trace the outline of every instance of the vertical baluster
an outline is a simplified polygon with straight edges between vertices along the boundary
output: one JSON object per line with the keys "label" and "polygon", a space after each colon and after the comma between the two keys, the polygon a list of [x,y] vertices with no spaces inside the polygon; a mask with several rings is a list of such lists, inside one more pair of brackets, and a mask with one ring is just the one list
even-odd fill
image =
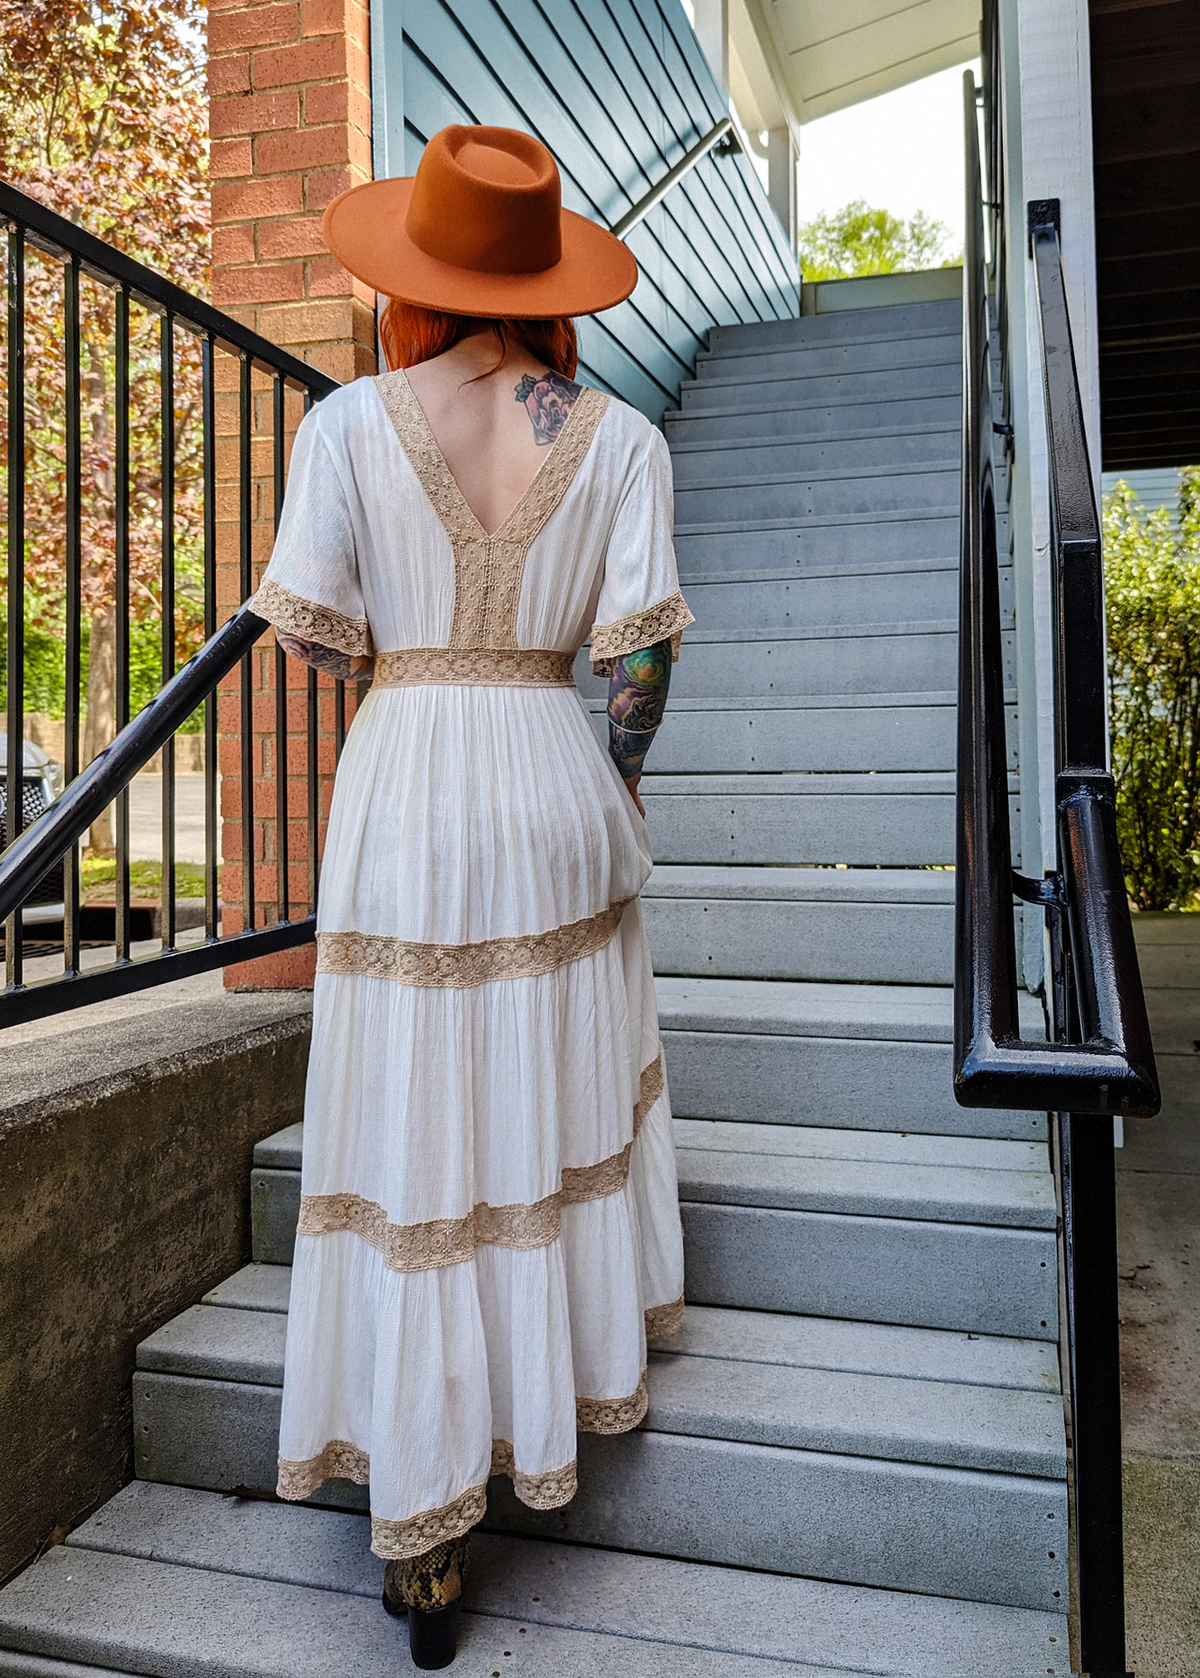
{"label": "vertical baluster", "polygon": [[[6,721],[7,747],[5,838],[10,845],[23,828],[24,545],[25,541],[24,262],[24,235],[18,227],[10,227],[8,239],[7,310],[8,440],[7,717]],[[10,987],[23,982],[22,941],[22,916],[19,906],[5,926],[6,980]]]}
{"label": "vertical baluster", "polygon": [[[276,638],[274,662],[275,696],[276,858],[278,874],[278,919],[286,922],[290,917],[288,805],[287,679],[286,657]],[[284,473],[285,387],[282,377],[276,374],[273,383],[273,406],[272,415],[274,480],[273,523],[277,533],[283,505],[285,485]]]}
{"label": "vertical baluster", "polygon": [[335,683],[334,700],[335,749],[335,764],[339,762],[345,738],[346,727],[345,716],[345,683],[338,679]]}
{"label": "vertical baluster", "polygon": [[[161,679],[164,686],[175,672],[175,425],[174,402],[174,317],[168,312],[160,320],[161,506]],[[176,946],[175,741],[174,735],[162,747],[161,943],[165,950]]]}
{"label": "vertical baluster", "polygon": [[[130,550],[129,375],[129,294],[122,288],[116,292],[115,381],[114,391],[115,419],[115,728],[118,735],[129,721],[129,675]],[[129,800],[127,787],[119,791],[115,803],[116,886],[116,959],[119,964],[130,957]]]}
{"label": "vertical baluster", "polygon": [[[241,773],[241,811],[243,878],[244,928],[249,931],[256,923],[254,828],[253,693],[254,653],[252,649],[243,656],[240,669]],[[240,366],[239,407],[239,566],[240,600],[244,602],[252,591],[251,557],[252,497],[251,458],[252,418],[251,365],[248,357],[242,356]]]}
{"label": "vertical baluster", "polygon": [[[81,508],[81,441],[79,261],[73,257],[64,269],[65,471],[65,679],[64,780],[69,785],[80,771],[79,750],[81,674],[81,587],[82,565]],[[64,857],[64,972],[69,975],[79,971],[80,895],[79,845],[75,842]]]}
{"label": "vertical baluster", "polygon": [[[205,336],[202,347],[203,496],[204,500],[203,547],[204,639],[209,640],[216,630],[216,501],[214,345],[211,336]],[[206,939],[213,940],[218,936],[219,903],[217,781],[217,702],[215,693],[209,693],[204,702],[205,775],[204,796],[205,828],[205,919]]]}

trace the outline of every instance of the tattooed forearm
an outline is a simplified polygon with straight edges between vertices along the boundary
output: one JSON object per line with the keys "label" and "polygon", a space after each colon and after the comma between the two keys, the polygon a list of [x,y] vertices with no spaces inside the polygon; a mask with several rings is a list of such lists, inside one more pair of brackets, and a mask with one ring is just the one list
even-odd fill
{"label": "tattooed forearm", "polygon": [[373,666],[373,659],[357,657],[306,639],[277,632],[277,640],[286,653],[339,680],[370,676]]}
{"label": "tattooed forearm", "polygon": [[670,682],[672,645],[669,638],[615,660],[609,683],[609,751],[623,778],[628,780],[641,773],[645,756],[663,717]]}
{"label": "tattooed forearm", "polygon": [[515,387],[515,400],[525,407],[533,427],[535,443],[539,446],[552,445],[557,438],[582,388],[573,381],[556,372],[548,371],[538,379],[528,374],[523,376]]}

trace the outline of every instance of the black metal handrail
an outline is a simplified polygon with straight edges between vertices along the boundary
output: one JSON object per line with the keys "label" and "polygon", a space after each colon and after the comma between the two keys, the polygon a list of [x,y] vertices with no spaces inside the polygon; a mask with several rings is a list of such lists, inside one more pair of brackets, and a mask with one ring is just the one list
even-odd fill
{"label": "black metal handrail", "polygon": [[[1102,584],[1099,535],[1058,248],[1057,229],[1040,225],[1033,241],[1041,310],[1051,465],[1051,518],[1056,608],[1057,821],[1060,869],[1046,880],[1026,879],[1013,871],[1009,822],[992,444],[990,345],[975,90],[969,71],[965,79],[968,200],[964,264],[962,482],[958,745],[958,834],[956,907],[955,1094],[961,1105],[1110,1114],[1153,1114],[1160,1098],[1116,831],[1114,786],[1107,767]],[[1013,894],[1065,918],[1075,982],[1074,1024],[1061,1042],[1022,1039],[1017,1012],[1018,974],[1012,911]]]}
{"label": "black metal handrail", "polygon": [[[1036,279],[1047,431],[1054,614],[1057,869],[1038,881],[1013,871],[1009,828],[993,446],[996,431],[1012,442],[1012,424],[992,420],[989,287],[983,252],[983,203],[993,211],[993,297],[1001,346],[1005,343],[998,59],[995,7],[985,11],[988,189],[981,182],[976,91],[970,72],[964,78],[967,196],[963,331],[963,415],[956,909],[955,1095],[962,1105],[1047,1110],[1055,1121],[1063,1215],[1062,1246],[1080,1669],[1097,1678],[1126,1678],[1117,1253],[1113,1113],[1157,1113],[1160,1097],[1116,830],[1114,788],[1108,768],[1102,559],[1099,528],[1062,270],[1057,202],[1028,205],[1030,249]],[[1034,1044],[1019,1037],[1013,898],[1044,907],[1049,929],[1051,1042]]]}
{"label": "black metal handrail", "polygon": [[[238,569],[243,600],[252,589],[252,438],[262,436],[272,447],[275,522],[283,500],[286,392],[299,392],[306,406],[337,388],[338,382],[2,181],[0,219],[7,228],[8,514],[6,849],[0,860],[0,922],[4,922],[7,985],[0,997],[0,1027],[310,942],[314,936],[319,804],[318,677],[307,673],[307,886],[301,914],[294,917],[288,853],[288,712],[283,650],[276,648],[274,757],[278,898],[273,924],[257,924],[251,835],[255,818],[250,650],[267,625],[244,607],[217,631],[217,357],[236,361]],[[62,264],[63,359],[65,667],[64,771],[68,789],[22,833],[24,752],[24,564],[26,525],[26,255],[30,247]],[[117,614],[116,738],[80,773],[82,548],[81,279],[98,283],[114,301],[114,571],[110,580]],[[162,688],[130,722],[130,304],[159,319]],[[199,342],[202,443],[204,646],[175,672],[176,363],[186,337]],[[202,706],[204,714],[205,925],[199,943],[176,939],[175,731]],[[241,799],[244,931],[222,932],[217,865],[217,686],[241,661]],[[161,935],[159,952],[133,957],[128,792],[133,777],[160,749],[163,757]],[[115,805],[114,962],[82,969],[79,840],[109,805]],[[63,870],[63,973],[32,983],[24,982],[22,904],[59,862]],[[252,373],[268,375],[270,423],[256,428]],[[345,719],[343,685],[334,688],[336,747],[340,749]]]}

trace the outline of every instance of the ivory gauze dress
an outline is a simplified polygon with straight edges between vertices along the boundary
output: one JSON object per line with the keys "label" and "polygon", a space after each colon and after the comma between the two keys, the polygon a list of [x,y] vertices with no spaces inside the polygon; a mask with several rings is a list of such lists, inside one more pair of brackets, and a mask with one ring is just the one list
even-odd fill
{"label": "ivory gauze dress", "polygon": [[595,664],[679,634],[691,618],[677,586],[669,457],[661,435],[629,406],[584,389],[521,503],[489,537],[459,493],[403,371],[344,386],[309,412],[296,438],[278,540],[253,607],[283,631],[376,660],[373,685],[350,730],[337,775],[321,877],[313,1037],[306,1098],[301,1207],[289,1307],[278,1488],[283,1498],[306,1499],[330,1475],[370,1484],[375,1554],[406,1558],[464,1531],[483,1516],[488,1475],[506,1472],[526,1505],[553,1509],[575,1494],[576,1429],[609,1434],[635,1428],[646,1411],[646,1342],[682,1322],[683,1264],[675,1165],[651,974],[638,897],[652,865],[646,829],[592,725],[572,677],[573,657],[590,632]]}

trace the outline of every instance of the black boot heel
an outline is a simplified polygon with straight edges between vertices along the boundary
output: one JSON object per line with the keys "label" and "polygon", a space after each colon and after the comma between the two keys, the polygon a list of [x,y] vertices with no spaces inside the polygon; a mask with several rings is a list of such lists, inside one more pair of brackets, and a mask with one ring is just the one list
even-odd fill
{"label": "black boot heel", "polygon": [[410,1654],[415,1666],[423,1670],[438,1670],[449,1666],[456,1657],[459,1604],[457,1600],[446,1606],[433,1609],[408,1607]]}

